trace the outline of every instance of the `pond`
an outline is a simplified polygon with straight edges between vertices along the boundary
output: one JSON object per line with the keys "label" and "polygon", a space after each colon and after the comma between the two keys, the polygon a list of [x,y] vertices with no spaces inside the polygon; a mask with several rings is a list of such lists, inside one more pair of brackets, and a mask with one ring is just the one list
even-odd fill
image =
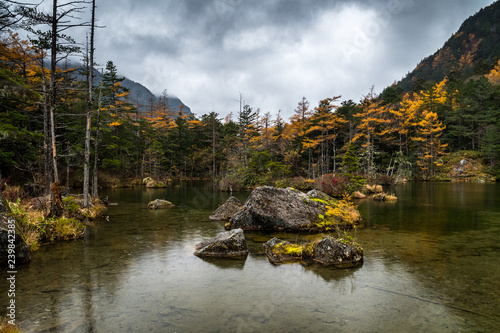
{"label": "pond", "polygon": [[[273,266],[261,250],[262,243],[274,236],[294,241],[315,237],[315,235],[245,233],[250,253],[245,259],[202,259],[193,255],[195,244],[224,231],[224,222],[210,222],[207,217],[229,197],[229,193],[218,193],[209,182],[184,182],[166,189],[129,189],[109,190],[104,193],[117,206],[109,206],[109,219],[89,229],[84,239],[47,246],[33,254],[31,264],[17,267],[16,316],[22,332],[361,332],[417,332],[500,331],[500,319],[497,312],[500,307],[500,184],[419,183],[399,185],[391,189],[399,198],[397,202],[387,203],[366,200],[357,202],[364,220],[364,228],[356,230],[356,238],[365,250],[364,265],[354,269],[332,269],[320,266],[305,266],[298,264]],[[147,210],[147,202],[157,198],[165,198],[177,205],[174,209],[160,211]],[[7,290],[6,271],[1,274],[0,290]],[[8,304],[7,292],[0,294],[0,304]],[[249,192],[234,194],[244,201]]]}

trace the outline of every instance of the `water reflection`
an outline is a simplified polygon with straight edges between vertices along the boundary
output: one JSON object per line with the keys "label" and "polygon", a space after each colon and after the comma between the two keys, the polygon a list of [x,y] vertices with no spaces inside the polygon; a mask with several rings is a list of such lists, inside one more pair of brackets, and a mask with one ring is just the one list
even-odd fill
{"label": "water reflection", "polygon": [[[223,222],[206,223],[207,216],[229,197],[228,193],[214,193],[206,183],[191,184],[183,183],[179,188],[140,190],[133,189],[109,191],[110,200],[119,204],[109,208],[109,220],[91,229],[83,240],[48,246],[34,254],[32,263],[18,269],[17,313],[23,332],[246,332],[272,331],[304,332],[329,331],[383,332],[416,331],[434,332],[453,331],[498,331],[500,327],[496,312],[500,305],[500,265],[498,240],[500,236],[500,187],[496,185],[450,184],[408,184],[392,189],[400,199],[394,204],[366,201],[359,202],[366,226],[355,235],[366,251],[363,267],[346,270],[335,270],[315,265],[290,264],[277,266],[270,264],[262,251],[262,243],[273,236],[296,242],[309,240],[319,235],[245,233],[250,254],[242,259],[202,259],[193,255],[194,245],[223,231]],[[152,211],[145,208],[147,201],[164,197],[178,206],[170,210]],[[6,280],[2,274],[0,287],[6,291]],[[0,302],[5,305],[7,294],[1,293]],[[239,199],[243,201],[248,193],[238,193]]]}

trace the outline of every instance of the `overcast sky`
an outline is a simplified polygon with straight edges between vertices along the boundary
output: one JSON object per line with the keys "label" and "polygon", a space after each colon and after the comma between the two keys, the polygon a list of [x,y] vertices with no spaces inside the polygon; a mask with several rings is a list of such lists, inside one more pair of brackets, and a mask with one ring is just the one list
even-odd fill
{"label": "overcast sky", "polygon": [[158,95],[167,88],[169,94],[177,96],[198,115],[214,111],[224,116],[239,109],[239,93],[251,107],[276,115],[279,109],[287,120],[304,95],[314,108],[320,99],[341,95],[341,100],[353,99],[356,103],[374,86],[376,94],[413,69],[421,59],[435,52],[460,26],[465,19],[495,1],[491,0],[165,0],[97,0],[97,19],[106,28],[96,31],[96,61],[103,64],[110,59],[114,62],[120,74],[141,83]]}

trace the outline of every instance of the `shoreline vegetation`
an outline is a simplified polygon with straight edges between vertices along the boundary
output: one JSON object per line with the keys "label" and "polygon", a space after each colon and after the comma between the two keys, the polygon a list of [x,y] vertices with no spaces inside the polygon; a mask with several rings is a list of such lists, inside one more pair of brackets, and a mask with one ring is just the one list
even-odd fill
{"label": "shoreline vegetation", "polygon": [[[407,182],[406,178],[389,176],[385,174],[376,174],[369,179],[357,172],[357,160],[349,161],[344,158],[342,172],[328,174],[312,179],[301,177],[263,178],[249,184],[236,174],[229,174],[221,179],[213,180],[207,177],[152,178],[124,178],[103,174],[100,184],[103,188],[127,188],[141,186],[148,188],[159,188],[178,187],[182,182],[195,180],[204,181],[214,181],[220,191],[234,192],[243,191],[248,191],[260,186],[274,186],[280,188],[292,188],[302,191],[307,191],[315,189],[325,193],[332,197],[340,199],[347,195],[353,199],[360,199],[372,194],[374,200],[390,201],[397,200],[392,193],[385,193],[380,189],[374,187],[378,185],[389,186],[398,183]],[[11,186],[7,185],[8,180],[2,180],[3,185],[3,196],[8,200],[13,216],[19,224],[22,235],[31,250],[35,251],[43,244],[49,244],[54,241],[59,241],[75,239],[81,236],[86,224],[99,218],[106,209],[105,203],[98,199],[91,200],[92,204],[89,208],[83,208],[83,198],[81,194],[69,194],[70,189],[65,189],[66,194],[62,199],[63,210],[59,217],[49,217],[50,208],[50,196],[34,196],[29,187],[16,185]],[[433,181],[494,182],[495,178],[484,172],[487,168],[481,164],[480,160],[475,152],[462,152],[447,157],[445,162],[438,171]],[[254,178],[259,177],[255,173]]]}
{"label": "shoreline vegetation", "polygon": [[35,197],[31,197],[19,186],[7,186],[1,193],[10,210],[9,214],[16,222],[16,231],[21,237],[28,247],[31,252],[39,250],[41,246],[50,244],[59,241],[66,241],[81,238],[84,234],[87,226],[103,217],[106,207],[103,202],[98,199],[93,200],[91,204],[88,208],[83,208],[83,199],[82,195],[70,194],[62,197],[62,209],[60,213],[55,216],[52,212],[50,195]]}

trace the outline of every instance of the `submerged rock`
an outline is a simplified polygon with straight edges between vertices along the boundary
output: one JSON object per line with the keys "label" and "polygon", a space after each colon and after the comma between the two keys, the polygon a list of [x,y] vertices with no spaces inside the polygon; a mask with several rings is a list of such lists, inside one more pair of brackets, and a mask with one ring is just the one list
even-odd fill
{"label": "submerged rock", "polygon": [[307,243],[303,245],[292,244],[289,242],[274,238],[263,244],[263,249],[268,257],[269,261],[275,264],[297,261],[303,261],[309,263],[315,262],[320,263],[326,266],[330,266],[340,268],[348,268],[360,265],[363,261],[363,249],[356,243],[352,241],[346,241],[343,239],[336,239],[330,236],[327,236],[319,241]]}
{"label": "submerged rock", "polygon": [[226,201],[223,205],[222,205],[209,216],[210,219],[213,220],[225,221],[229,221],[230,217],[233,215],[243,207],[243,205],[240,200],[233,196],[230,196]]}
{"label": "submerged rock", "polygon": [[308,230],[314,227],[319,215],[324,213],[325,209],[323,204],[313,201],[305,194],[297,190],[289,188],[286,189],[267,186],[257,188],[252,192],[242,208],[230,218],[229,228],[241,228],[244,230],[287,230],[291,231]]}
{"label": "submerged rock", "polygon": [[221,257],[233,257],[247,255],[248,251],[245,238],[242,229],[235,229],[233,230],[222,233],[211,239],[200,243],[196,245],[194,255],[198,256]]}
{"label": "submerged rock", "polygon": [[[13,270],[16,265],[27,263],[31,260],[29,248],[21,236],[17,231],[17,224],[13,218],[9,216],[10,212],[10,209],[6,201],[2,196],[0,191],[0,266],[6,266]],[[13,257],[9,257],[9,254],[15,254],[15,260],[11,261]],[[11,253],[8,252],[12,249]]]}
{"label": "submerged rock", "polygon": [[175,205],[168,201],[163,199],[157,199],[148,203],[148,208],[153,209],[165,209],[170,208],[175,206]]}

